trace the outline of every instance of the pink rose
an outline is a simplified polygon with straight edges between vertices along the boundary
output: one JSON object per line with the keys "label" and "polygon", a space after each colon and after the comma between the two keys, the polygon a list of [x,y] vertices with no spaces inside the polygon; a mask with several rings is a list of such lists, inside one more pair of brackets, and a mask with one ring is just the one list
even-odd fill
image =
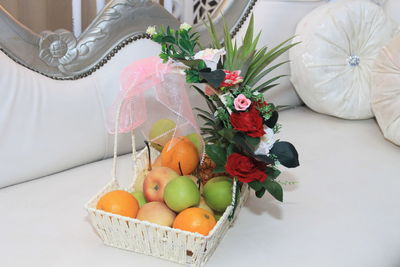
{"label": "pink rose", "polygon": [[245,95],[241,94],[235,98],[234,103],[235,109],[238,111],[243,111],[247,110],[247,109],[251,104],[251,100],[247,98],[246,97]]}

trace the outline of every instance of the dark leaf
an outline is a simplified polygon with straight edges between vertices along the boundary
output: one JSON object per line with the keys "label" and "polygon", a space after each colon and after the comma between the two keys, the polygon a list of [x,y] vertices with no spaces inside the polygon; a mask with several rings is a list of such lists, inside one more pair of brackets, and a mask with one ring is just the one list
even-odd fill
{"label": "dark leaf", "polygon": [[268,118],[268,120],[263,123],[270,128],[273,128],[276,124],[278,120],[279,116],[278,112],[277,111],[273,111],[273,112],[271,116],[269,120]]}
{"label": "dark leaf", "polygon": [[202,79],[206,80],[208,84],[217,89],[224,80],[226,75],[224,71],[222,70],[217,70],[209,72],[202,70],[201,70],[199,74]]}
{"label": "dark leaf", "polygon": [[271,158],[265,155],[254,155],[253,157],[259,161],[263,162],[267,164],[273,164],[275,161]]}
{"label": "dark leaf", "polygon": [[295,148],[291,143],[287,142],[276,142],[272,148],[270,152],[272,154],[276,156],[280,163],[286,167],[291,168],[293,168],[299,166],[298,153]]}

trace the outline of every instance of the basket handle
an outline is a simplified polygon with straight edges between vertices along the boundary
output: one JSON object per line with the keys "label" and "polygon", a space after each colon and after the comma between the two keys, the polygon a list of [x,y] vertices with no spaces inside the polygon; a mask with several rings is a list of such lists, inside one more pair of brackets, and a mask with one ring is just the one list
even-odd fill
{"label": "basket handle", "polygon": [[[118,137],[119,133],[118,132],[120,121],[120,114],[122,105],[122,101],[120,102],[118,106],[115,123],[114,144],[113,160],[112,175],[112,181],[117,181],[117,169],[118,149]],[[135,162],[137,157],[136,147],[136,143],[134,131],[133,129],[131,132],[132,153],[132,161]]]}

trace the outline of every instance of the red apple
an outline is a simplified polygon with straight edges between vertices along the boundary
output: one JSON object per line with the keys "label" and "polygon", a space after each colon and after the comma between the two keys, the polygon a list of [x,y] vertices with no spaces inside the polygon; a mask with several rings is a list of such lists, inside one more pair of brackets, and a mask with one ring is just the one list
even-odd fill
{"label": "red apple", "polygon": [[150,202],[145,204],[140,208],[140,209],[137,215],[137,219],[165,226],[167,226],[171,227],[176,216],[177,215],[164,204],[165,203],[159,202]]}
{"label": "red apple", "polygon": [[149,202],[155,201],[162,202],[164,201],[164,189],[169,182],[173,179],[179,176],[175,171],[169,168],[165,167],[157,167],[150,171],[147,175],[144,180],[143,185],[143,192],[146,199]]}

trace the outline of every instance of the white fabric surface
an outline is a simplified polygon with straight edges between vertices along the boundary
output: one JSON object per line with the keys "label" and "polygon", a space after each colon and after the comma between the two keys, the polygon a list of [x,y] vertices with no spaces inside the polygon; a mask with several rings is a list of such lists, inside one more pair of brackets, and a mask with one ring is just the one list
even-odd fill
{"label": "white fabric surface", "polygon": [[[259,47],[266,45],[271,48],[292,37],[295,33],[297,23],[309,12],[315,8],[326,3],[325,1],[315,1],[311,2],[295,1],[278,1],[258,0],[253,10],[255,18],[255,34],[262,30],[259,42]],[[280,85],[272,89],[266,93],[267,100],[278,105],[297,105],[302,103],[294,90],[288,76],[279,80]],[[259,82],[264,82],[272,77],[284,74],[290,74],[290,65],[286,64],[271,73]],[[244,36],[248,25],[249,18],[237,34],[236,40],[240,42]],[[287,52],[274,62],[279,63],[289,59]]]}
{"label": "white fabric surface", "polygon": [[395,32],[395,25],[384,13],[382,8],[368,1],[356,0],[345,0],[326,4],[316,9],[306,16],[299,24],[296,33],[298,37],[293,41],[302,43],[291,50],[290,54],[292,75],[291,79],[298,93],[304,102],[312,109],[318,112],[348,119],[364,119],[373,117],[370,102],[370,76],[373,63],[382,46],[388,42]]}
{"label": "white fabric surface", "polygon": [[397,35],[394,39],[383,48],[377,58],[374,66],[372,79],[371,98],[372,107],[377,120],[384,135],[387,139],[400,146],[400,35]]}
{"label": "white fabric surface", "polygon": [[[16,63],[0,52],[0,188],[2,187],[47,175],[80,165],[109,157],[112,153],[112,136],[108,135],[105,126],[105,118],[108,108],[120,89],[119,80],[121,70],[135,60],[142,58],[159,54],[159,46],[149,40],[140,40],[129,45],[121,50],[104,66],[86,78],[73,81],[59,81],[50,79],[32,71]],[[120,143],[120,153],[126,153],[131,151],[130,136],[125,136]]]}
{"label": "white fabric surface", "polygon": [[[252,196],[246,204],[234,226],[229,231],[208,263],[209,267],[233,266],[314,267],[392,267],[400,265],[400,215],[399,172],[400,149],[383,138],[374,120],[346,121],[315,113],[305,107],[281,112],[283,128],[281,139],[293,142],[300,153],[300,168],[284,170],[281,181],[297,181],[297,185],[285,186],[284,204],[280,204],[266,196],[260,200]],[[28,266],[74,267],[141,266],[178,266],[172,263],[155,258],[104,246],[89,223],[84,204],[110,180],[111,160],[106,160],[33,181],[0,189],[0,236],[1,266],[23,267]],[[118,173],[123,174],[123,184],[128,185],[131,165],[129,156],[124,156]]]}

